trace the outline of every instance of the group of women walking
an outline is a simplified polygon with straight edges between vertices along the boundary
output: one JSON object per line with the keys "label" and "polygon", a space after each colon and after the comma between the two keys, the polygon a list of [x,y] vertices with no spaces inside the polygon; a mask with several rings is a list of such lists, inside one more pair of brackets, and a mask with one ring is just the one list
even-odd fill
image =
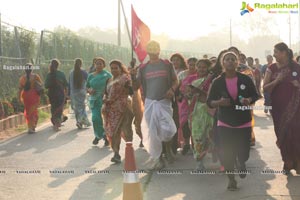
{"label": "group of women walking", "polygon": [[38,120],[38,108],[40,101],[40,96],[44,91],[43,86],[48,90],[48,95],[51,106],[51,121],[53,125],[53,129],[58,132],[60,127],[63,120],[63,110],[65,102],[67,89],[68,84],[64,73],[58,70],[59,62],[57,59],[51,61],[49,68],[49,72],[46,77],[44,85],[39,75],[33,72],[31,63],[26,64],[26,68],[25,73],[19,80],[19,97],[20,101],[24,103],[24,113],[28,127],[28,133],[35,133]]}
{"label": "group of women walking", "polygon": [[[92,143],[97,146],[99,140],[103,139],[106,147],[110,144],[115,154],[110,161],[118,163],[122,160],[119,153],[121,138],[122,135],[126,141],[132,141],[132,136],[133,132],[131,126],[135,114],[136,114],[135,121],[141,122],[142,112],[140,92],[133,94],[131,83],[131,77],[126,67],[119,60],[114,60],[109,63],[110,70],[105,70],[106,64],[104,59],[100,57],[96,57],[93,61],[93,69],[89,75],[82,67],[82,59],[75,59],[74,69],[70,73],[68,82],[64,73],[58,69],[60,64],[57,59],[53,59],[49,66],[49,72],[46,76],[45,83],[43,84],[40,76],[32,72],[31,68],[32,64],[27,64],[28,68],[20,79],[20,85],[19,96],[25,107],[24,113],[27,120],[28,128],[28,133],[34,133],[38,119],[38,107],[43,86],[47,89],[49,99],[51,106],[51,120],[54,131],[59,131],[63,120],[63,113],[65,102],[68,97],[71,101],[71,106],[75,113],[76,122],[76,126],[80,129],[91,126],[86,111],[86,105],[87,93],[89,107],[92,113],[92,123],[95,137]],[[142,138],[140,124],[137,124],[138,136]],[[134,102],[135,106],[132,105],[132,95],[134,95]],[[143,145],[141,140],[140,147]]]}
{"label": "group of women walking", "polygon": [[[220,170],[225,170],[229,180],[228,186],[228,190],[237,190],[237,182],[235,178],[235,173],[239,174],[240,178],[245,178],[248,172],[246,166],[246,162],[249,158],[250,152],[250,146],[255,145],[255,138],[253,130],[254,126],[254,114],[251,108],[260,97],[260,83],[255,75],[257,69],[252,68],[240,62],[241,58],[240,52],[236,47],[232,47],[221,52],[213,65],[210,59],[204,59],[196,60],[193,58],[188,59],[187,71],[182,63],[182,70],[178,67],[183,58],[180,54],[174,54],[171,58],[178,76],[179,84],[177,95],[175,97],[177,103],[178,111],[177,115],[175,114],[174,121],[178,120],[178,141],[182,148],[183,156],[190,148],[190,141],[193,145],[192,146],[194,157],[197,163],[196,169],[201,170],[205,169],[203,161],[204,156],[209,152],[213,152],[213,158],[218,157],[221,165]],[[271,97],[272,114],[277,141],[276,143],[280,150],[284,164],[283,171],[286,175],[293,169],[300,175],[300,147],[299,149],[300,135],[296,132],[300,129],[298,121],[299,121],[300,97],[298,94],[300,90],[300,82],[299,75],[300,65],[293,60],[293,52],[284,43],[280,43],[274,46],[274,55],[276,62],[267,68],[263,88]],[[251,109],[240,109],[244,106]],[[177,111],[176,107],[173,112]]]}
{"label": "group of women walking", "polygon": [[[253,105],[260,98],[258,88],[260,88],[249,74],[249,68],[244,64],[240,63],[241,56],[237,48],[231,48],[221,51],[217,58],[205,59],[189,58],[186,62],[183,56],[177,53],[171,56],[170,60],[179,81],[179,86],[174,90],[173,109],[173,117],[178,130],[173,140],[173,147],[182,147],[182,154],[185,155],[191,148],[196,162],[196,169],[205,170],[204,156],[209,152],[213,152],[214,158],[219,158],[221,169],[227,171],[228,181],[228,190],[237,190],[237,184],[234,171],[239,169],[239,176],[244,179],[247,173],[246,168],[246,162],[249,158],[251,141],[254,141],[253,124],[253,111],[249,109],[238,109],[239,107]],[[132,124],[134,117],[137,132],[142,141],[140,124],[142,116],[142,99],[139,92],[134,92],[132,88],[132,75],[121,61],[115,59],[109,63],[110,70],[105,70],[106,62],[102,57],[96,57],[93,61],[93,70],[89,74],[82,69],[82,60],[77,58],[67,81],[65,74],[58,69],[60,62],[56,59],[51,61],[44,85],[48,92],[51,108],[51,120],[54,131],[59,131],[62,122],[64,105],[67,97],[71,98],[71,105],[75,112],[76,126],[80,129],[91,125],[88,119],[85,108],[85,101],[88,93],[88,100],[92,115],[92,123],[95,137],[93,141],[94,146],[98,144],[99,140],[103,139],[106,145],[110,144],[114,152],[111,162],[121,163],[121,157],[119,153],[121,138],[131,142],[133,137]],[[280,150],[284,164],[283,168],[287,174],[293,169],[300,175],[300,149],[299,145],[300,137],[299,133],[300,107],[300,66],[293,59],[293,52],[283,42],[274,46],[274,55],[276,62],[267,68],[263,84],[263,90],[269,94],[272,108],[272,114],[277,141],[277,145]],[[20,100],[24,102],[25,108],[24,114],[27,121],[29,134],[35,132],[38,119],[37,107],[38,107],[43,84],[39,75],[33,73],[28,63],[28,68],[20,79]],[[140,147],[144,146],[141,140]]]}

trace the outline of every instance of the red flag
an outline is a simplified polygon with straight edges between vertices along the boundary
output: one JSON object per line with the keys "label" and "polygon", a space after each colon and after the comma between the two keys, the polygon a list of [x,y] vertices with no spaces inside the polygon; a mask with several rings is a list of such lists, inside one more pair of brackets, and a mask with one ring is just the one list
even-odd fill
{"label": "red flag", "polygon": [[150,39],[150,30],[147,25],[142,22],[138,17],[135,12],[133,7],[131,4],[131,8],[132,28],[132,43],[133,49],[137,55],[138,58],[141,63],[143,62],[147,55],[146,48],[146,46]]}

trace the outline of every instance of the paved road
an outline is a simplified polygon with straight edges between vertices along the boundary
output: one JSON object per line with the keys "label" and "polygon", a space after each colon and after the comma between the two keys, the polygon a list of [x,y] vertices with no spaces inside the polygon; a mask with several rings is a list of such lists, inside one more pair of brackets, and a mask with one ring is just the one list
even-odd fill
{"label": "paved road", "polygon": [[[8,141],[0,143],[0,200],[64,200],[68,199],[77,200],[101,200],[122,199],[123,175],[122,177],[123,164],[115,165],[111,164],[110,159],[113,155],[112,151],[103,145],[101,140],[98,146],[92,146],[93,134],[92,128],[77,130],[72,114],[60,132],[54,133],[48,123],[38,129],[38,133],[29,135],[24,134]],[[140,179],[144,193],[144,200],[219,200],[235,200],[239,199],[248,200],[300,200],[300,177],[294,174],[288,177],[279,173],[271,174],[261,174],[267,168],[280,171],[283,167],[279,151],[275,145],[275,139],[273,131],[272,119],[261,111],[256,111],[255,115],[256,123],[255,131],[257,140],[256,146],[251,149],[251,157],[247,163],[248,169],[252,171],[245,180],[237,179],[239,190],[234,192],[226,191],[227,177],[220,174],[208,175],[192,174],[195,164],[191,153],[185,156],[178,154],[175,162],[167,167],[167,174],[160,174],[156,172],[140,174]],[[147,169],[148,156],[144,149],[138,148],[139,140],[135,134],[134,145],[138,169]],[[213,163],[210,154],[206,158],[206,167],[213,170],[218,169],[218,164]],[[124,143],[122,143],[121,152],[122,159],[124,159]]]}

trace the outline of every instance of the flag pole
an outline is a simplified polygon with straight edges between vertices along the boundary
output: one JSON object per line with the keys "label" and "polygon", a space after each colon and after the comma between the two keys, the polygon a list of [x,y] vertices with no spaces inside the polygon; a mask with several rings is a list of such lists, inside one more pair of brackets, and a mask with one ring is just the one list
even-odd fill
{"label": "flag pole", "polygon": [[131,47],[131,60],[133,60],[133,48],[132,39],[130,33],[127,19],[124,8],[122,0],[120,0],[120,5],[121,3],[122,10],[124,17],[126,27],[130,43]]}

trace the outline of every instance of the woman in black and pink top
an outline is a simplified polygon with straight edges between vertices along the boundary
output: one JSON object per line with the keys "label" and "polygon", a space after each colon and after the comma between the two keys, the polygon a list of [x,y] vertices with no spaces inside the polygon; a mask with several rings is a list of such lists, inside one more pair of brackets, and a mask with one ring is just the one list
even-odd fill
{"label": "woman in black and pink top", "polygon": [[249,77],[236,71],[236,70],[239,65],[238,56],[234,53],[229,51],[224,54],[221,61],[223,67],[225,71],[223,74],[214,81],[209,92],[207,102],[208,106],[212,108],[218,108],[217,119],[218,117],[218,122],[217,122],[221,148],[224,152],[224,166],[229,178],[228,190],[237,190],[237,183],[234,177],[234,165],[237,157],[239,164],[239,174],[241,178],[245,178],[246,174],[246,167],[245,163],[249,157],[251,132],[251,121],[252,119],[250,109],[251,109],[250,104],[252,104],[259,98],[253,82]]}

